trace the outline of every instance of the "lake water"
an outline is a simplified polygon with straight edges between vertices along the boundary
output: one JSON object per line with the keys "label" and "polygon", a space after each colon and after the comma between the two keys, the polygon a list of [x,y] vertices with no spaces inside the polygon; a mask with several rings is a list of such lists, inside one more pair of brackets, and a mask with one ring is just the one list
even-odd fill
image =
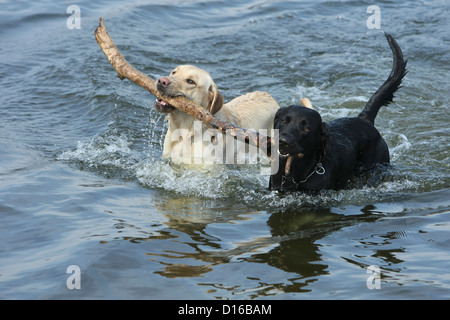
{"label": "lake water", "polygon": [[[450,172],[449,168],[450,8],[449,1],[246,1],[143,1],[11,1],[0,1],[0,299],[450,299]],[[356,181],[352,190],[325,192],[315,197],[298,194],[281,195],[267,191],[269,177],[261,174],[257,165],[219,166],[210,173],[177,166],[160,159],[166,123],[153,107],[154,97],[135,84],[120,80],[95,41],[94,31],[101,16],[124,57],[134,66],[154,79],[170,72],[178,64],[193,64],[209,71],[227,101],[248,91],[263,90],[271,93],[283,108],[307,96],[326,121],[339,117],[357,115],[369,97],[388,78],[393,57],[382,31],[367,27],[367,7],[373,3],[380,8],[380,28],[394,36],[408,60],[409,72],[392,105],[381,110],[375,123],[390,147],[392,167],[370,187]],[[71,4],[80,8],[80,21],[72,15]],[[74,264],[81,273],[69,271]],[[371,269],[379,267],[380,277]],[[69,287],[80,282],[80,289]]]}

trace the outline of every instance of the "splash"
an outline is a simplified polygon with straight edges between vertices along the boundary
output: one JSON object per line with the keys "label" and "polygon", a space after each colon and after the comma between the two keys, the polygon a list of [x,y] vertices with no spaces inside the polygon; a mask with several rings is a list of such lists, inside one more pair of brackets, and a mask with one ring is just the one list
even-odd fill
{"label": "splash", "polygon": [[65,151],[57,157],[57,160],[64,161],[77,164],[81,169],[95,172],[108,177],[121,177],[125,178],[131,174],[130,169],[134,167],[139,160],[139,155],[131,149],[132,143],[128,139],[126,135],[99,135],[88,141],[79,141],[75,150]]}
{"label": "splash", "polygon": [[[315,196],[297,193],[282,194],[268,190],[269,176],[260,175],[261,169],[259,164],[253,165],[178,165],[164,159],[156,159],[143,152],[134,148],[131,139],[125,134],[118,135],[109,133],[97,136],[88,141],[78,142],[77,147],[73,150],[63,152],[57,159],[77,165],[83,170],[88,170],[108,178],[116,178],[136,181],[146,188],[176,193],[178,196],[227,201],[231,200],[261,210],[295,210],[303,208],[320,207],[328,207],[346,204],[362,204],[390,200],[397,195],[402,194],[408,190],[417,189],[418,183],[401,175],[394,167],[384,168],[354,180],[349,190],[331,191],[323,191]],[[403,148],[398,148],[393,153],[400,152]]]}

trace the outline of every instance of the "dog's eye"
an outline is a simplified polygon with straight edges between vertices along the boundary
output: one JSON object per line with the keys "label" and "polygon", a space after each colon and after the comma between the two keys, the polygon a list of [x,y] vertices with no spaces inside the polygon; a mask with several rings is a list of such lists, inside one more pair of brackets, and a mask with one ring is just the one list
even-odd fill
{"label": "dog's eye", "polygon": [[171,75],[177,74],[176,73],[176,71],[172,71]]}
{"label": "dog's eye", "polygon": [[304,132],[308,132],[311,130],[309,128],[305,127],[304,130]]}
{"label": "dog's eye", "polygon": [[291,119],[290,117],[285,117],[284,119],[283,117],[280,121],[280,122],[282,125],[286,125],[290,123]]}
{"label": "dog's eye", "polygon": [[186,79],[186,81],[188,84],[192,84],[195,85],[195,82],[191,79]]}

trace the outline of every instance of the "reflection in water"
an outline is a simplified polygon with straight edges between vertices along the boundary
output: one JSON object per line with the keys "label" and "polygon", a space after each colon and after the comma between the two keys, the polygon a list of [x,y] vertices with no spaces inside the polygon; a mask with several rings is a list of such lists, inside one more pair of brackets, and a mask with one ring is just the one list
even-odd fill
{"label": "reflection in water", "polygon": [[[198,198],[182,198],[163,196],[156,201],[155,206],[166,220],[163,224],[155,225],[146,237],[127,237],[121,238],[132,243],[141,244],[151,272],[168,279],[185,278],[195,278],[196,284],[205,288],[207,292],[219,298],[230,294],[234,296],[252,298],[275,295],[281,293],[306,292],[312,290],[308,287],[318,280],[319,276],[329,274],[329,266],[322,254],[323,239],[342,229],[362,222],[370,223],[378,220],[382,216],[370,213],[378,209],[374,206],[368,206],[351,215],[337,213],[332,209],[285,211],[271,214],[264,211],[250,211],[243,204],[240,210],[232,209],[226,204]],[[396,251],[380,250],[377,254],[394,264]],[[244,265],[247,272],[237,274],[233,271],[238,264],[241,271]],[[120,221],[118,227],[131,227]]]}

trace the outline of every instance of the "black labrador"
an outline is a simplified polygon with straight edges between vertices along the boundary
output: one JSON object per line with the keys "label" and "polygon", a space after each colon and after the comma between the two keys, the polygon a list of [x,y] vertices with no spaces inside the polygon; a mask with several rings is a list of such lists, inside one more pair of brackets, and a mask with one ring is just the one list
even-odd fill
{"label": "black labrador", "polygon": [[350,179],[357,174],[374,168],[378,164],[387,164],[390,160],[388,146],[374,125],[374,121],[380,108],[392,102],[395,93],[407,72],[402,52],[396,41],[386,33],[386,37],[394,56],[392,70],[388,78],[384,83],[372,96],[358,117],[337,119],[327,124],[322,121],[320,114],[316,111],[306,107],[294,105],[279,109],[275,116],[274,128],[279,130],[279,171],[270,177],[269,190],[288,191],[302,191],[314,193],[323,189],[332,189],[337,190],[346,187]]}

